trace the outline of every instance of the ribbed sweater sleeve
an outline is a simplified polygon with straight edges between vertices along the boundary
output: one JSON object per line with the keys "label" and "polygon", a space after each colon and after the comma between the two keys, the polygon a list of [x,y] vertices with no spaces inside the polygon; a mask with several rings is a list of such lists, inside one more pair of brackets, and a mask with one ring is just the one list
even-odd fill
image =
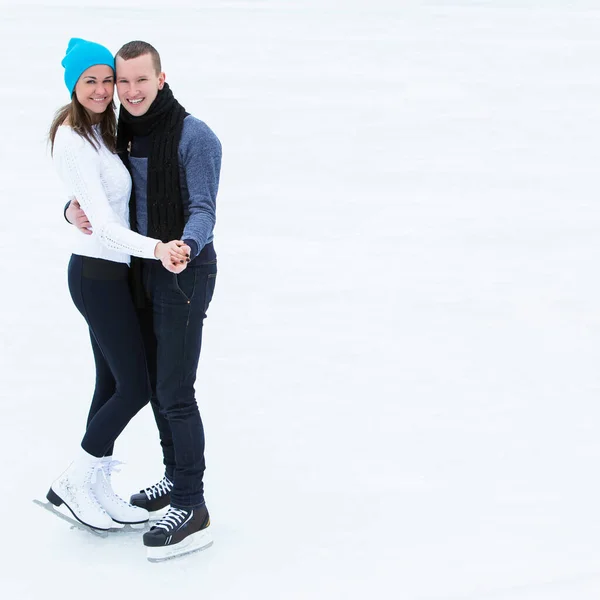
{"label": "ribbed sweater sleeve", "polygon": [[70,196],[77,198],[92,227],[93,234],[106,248],[139,257],[153,259],[156,245],[160,241],[133,232],[122,224],[110,205],[102,183],[99,154],[89,142],[70,129],[62,128],[55,140],[53,158],[57,171]]}
{"label": "ribbed sweater sleeve", "polygon": [[197,245],[197,253],[203,248],[212,234],[216,220],[216,201],[219,184],[222,152],[220,141],[208,126],[200,120],[187,118],[184,124],[184,128],[180,144],[180,154],[183,164],[189,196],[189,215],[181,238],[185,240],[193,240]]}

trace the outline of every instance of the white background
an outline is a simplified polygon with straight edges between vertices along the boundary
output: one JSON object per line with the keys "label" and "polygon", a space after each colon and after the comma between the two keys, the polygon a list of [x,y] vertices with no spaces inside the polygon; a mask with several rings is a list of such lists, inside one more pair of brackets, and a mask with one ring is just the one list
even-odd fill
{"label": "white background", "polygon": [[[77,1],[24,3],[0,1],[0,166],[3,218],[0,222],[0,425],[1,585],[3,598],[189,598],[216,599],[588,600],[600,595],[600,318],[598,185],[600,5],[592,0],[356,0],[174,1]],[[63,200],[44,139],[54,111],[68,100],[60,64],[70,36],[99,41],[114,51],[131,39],[145,39],[159,48],[169,83],[180,102],[216,132],[225,148],[215,244],[220,259],[217,288],[207,321],[197,391],[207,435],[206,495],[216,541],[208,551],[156,566],[147,562],[139,534],[99,539],[70,527],[32,505],[69,463],[81,439],[95,374],[85,326],[67,294],[66,275],[71,229],[62,221]],[[161,478],[161,457],[150,409],[138,415],[118,441],[115,457],[128,461],[114,485],[125,496]]]}

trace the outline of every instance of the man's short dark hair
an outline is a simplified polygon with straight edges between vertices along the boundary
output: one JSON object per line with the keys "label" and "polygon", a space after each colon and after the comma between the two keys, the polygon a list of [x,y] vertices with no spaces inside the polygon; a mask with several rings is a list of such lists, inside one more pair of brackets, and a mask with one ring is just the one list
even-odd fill
{"label": "man's short dark hair", "polygon": [[160,56],[157,50],[149,43],[142,41],[131,41],[122,46],[120,50],[117,52],[116,57],[120,57],[124,60],[128,60],[140,57],[146,54],[150,54],[157,74],[161,73],[162,69]]}

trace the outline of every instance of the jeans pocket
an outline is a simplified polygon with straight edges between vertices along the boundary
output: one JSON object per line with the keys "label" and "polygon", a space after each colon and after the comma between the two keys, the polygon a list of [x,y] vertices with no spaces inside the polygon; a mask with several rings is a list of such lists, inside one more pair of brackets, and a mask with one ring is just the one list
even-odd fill
{"label": "jeans pocket", "polygon": [[216,279],[217,273],[208,274],[205,295],[205,299],[204,312],[206,312],[213,297],[214,292],[216,283]]}
{"label": "jeans pocket", "polygon": [[190,303],[194,295],[196,283],[196,269],[186,269],[181,273],[177,274],[173,274],[174,287],[185,300]]}

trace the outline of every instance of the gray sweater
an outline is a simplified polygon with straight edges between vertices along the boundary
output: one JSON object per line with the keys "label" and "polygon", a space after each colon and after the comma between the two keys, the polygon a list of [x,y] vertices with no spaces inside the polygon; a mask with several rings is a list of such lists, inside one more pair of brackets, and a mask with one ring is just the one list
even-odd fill
{"label": "gray sweater", "polygon": [[[216,199],[219,183],[222,151],[220,141],[206,124],[189,114],[184,120],[182,134],[179,146],[179,160],[181,191],[183,204],[185,225],[182,238],[191,247],[193,260],[205,247],[213,241],[214,229],[216,218]],[[131,228],[143,235],[147,235],[148,224],[147,205],[147,177],[149,146],[149,137],[133,137],[130,155],[131,174],[136,196],[136,223],[131,223]]]}

